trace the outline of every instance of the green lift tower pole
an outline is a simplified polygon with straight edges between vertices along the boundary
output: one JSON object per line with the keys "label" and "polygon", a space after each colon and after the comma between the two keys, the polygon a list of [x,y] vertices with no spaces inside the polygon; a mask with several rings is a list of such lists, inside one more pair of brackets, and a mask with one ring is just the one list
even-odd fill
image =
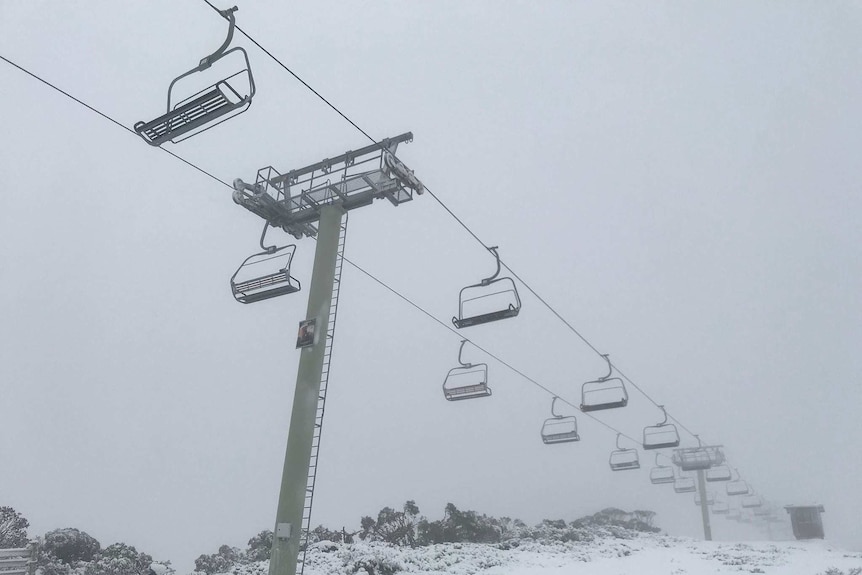
{"label": "green lift tower pole", "polygon": [[698,469],[697,472],[698,487],[700,498],[700,504],[704,533],[704,539],[707,541],[711,541],[712,537],[708,503],[705,478],[705,473],[703,469]]}
{"label": "green lift tower pole", "polygon": [[303,512],[307,490],[308,473],[314,435],[315,418],[320,391],[325,348],[327,343],[331,299],[341,224],[345,212],[341,206],[334,204],[321,207],[314,262],[306,318],[316,320],[314,345],[302,348],[299,364],[277,512],[269,575],[295,575],[302,528]]}
{"label": "green lift tower pole", "polygon": [[[234,179],[233,201],[265,220],[269,227],[281,229],[297,238],[316,237],[317,241],[306,319],[314,321],[314,343],[302,346],[277,510],[269,575],[295,575],[304,568],[304,559],[298,559],[310,526],[313,495],[330,360],[341,265],[343,253],[345,227],[342,222],[350,210],[370,205],[376,200],[386,199],[396,207],[424,192],[424,185],[395,154],[399,144],[412,141],[413,133],[407,132],[283,174],[268,166],[258,171],[255,185]],[[269,286],[273,280],[289,275],[289,267],[249,284]]]}

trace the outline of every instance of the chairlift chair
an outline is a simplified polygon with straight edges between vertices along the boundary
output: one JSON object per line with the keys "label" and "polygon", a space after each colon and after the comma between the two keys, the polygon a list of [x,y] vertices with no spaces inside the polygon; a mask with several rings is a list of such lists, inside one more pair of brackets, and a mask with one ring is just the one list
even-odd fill
{"label": "chairlift chair", "polygon": [[555,396],[552,401],[551,411],[552,417],[545,420],[541,430],[541,435],[542,439],[545,444],[555,444],[581,441],[577,429],[577,419],[573,416],[566,416],[560,415],[555,412],[555,403],[559,398]]}
{"label": "chairlift chair", "polygon": [[462,362],[463,347],[467,340],[462,340],[459,352],[459,366],[449,370],[443,384],[444,397],[450,401],[464,400],[491,396],[492,392],[488,384],[488,367],[486,363],[476,364]]}
{"label": "chairlift chair", "polygon": [[735,481],[728,482],[726,486],[726,492],[728,496],[735,496],[746,495],[750,493],[750,488],[745,481],[740,479]]}
{"label": "chairlift chair", "polygon": [[650,480],[652,484],[660,484],[673,483],[675,479],[675,472],[673,466],[661,465],[659,464],[658,459],[659,454],[655,453],[655,466],[650,469]]}
{"label": "chairlift chair", "polygon": [[697,489],[695,479],[694,477],[680,475],[675,478],[673,487],[675,492],[680,494],[685,493],[695,492]]}
{"label": "chairlift chair", "polygon": [[754,494],[752,494],[742,497],[740,502],[740,506],[747,509],[752,508],[760,508],[763,504],[762,498],[758,495]]}
{"label": "chairlift chair", "polygon": [[712,513],[718,515],[726,515],[730,513],[730,507],[728,503],[723,501],[716,501],[712,507]]}
{"label": "chairlift chair", "polygon": [[732,473],[731,468],[727,465],[719,465],[706,470],[705,478],[707,482],[719,482],[730,481],[732,478]]}
{"label": "chairlift chair", "polygon": [[[237,7],[218,12],[230,22],[227,38],[216,51],[200,60],[196,67],[178,76],[170,83],[167,96],[167,112],[150,122],[137,122],[133,129],[150,145],[159,146],[167,141],[176,143],[193,136],[246,111],[250,105],[255,92],[255,85],[247,53],[242,47],[228,48],[232,40],[235,27],[235,12]],[[205,71],[218,61],[235,52],[241,54],[244,61],[244,67],[208,86],[187,96],[177,98],[173,93],[175,85],[179,82],[187,87],[190,83],[185,80],[192,75]]]}
{"label": "chairlift chair", "polygon": [[746,482],[741,477],[736,470],[736,479],[729,481],[726,485],[726,494],[729,496],[733,496],[746,495],[750,493],[750,488]]}
{"label": "chairlift chair", "polygon": [[650,450],[677,447],[680,443],[680,439],[678,431],[675,425],[668,423],[668,417],[664,406],[659,406],[663,413],[664,417],[663,421],[653,426],[646,426],[643,431],[643,446],[645,450]]}
{"label": "chairlift chair", "polygon": [[[706,506],[713,506],[715,503],[715,493],[708,491],[706,493]],[[694,497],[694,503],[697,507],[701,505],[701,500],[700,493],[696,493]]]}
{"label": "chairlift chair", "polygon": [[586,412],[617,408],[626,406],[629,398],[623,381],[618,377],[611,377],[614,371],[608,354],[601,354],[608,364],[608,374],[596,380],[587,382],[582,385],[582,398],[580,407],[581,411]]}
{"label": "chairlift chair", "polygon": [[268,222],[264,227],[260,242],[263,251],[252,255],[245,259],[232,276],[230,282],[233,295],[238,302],[246,304],[253,303],[299,291],[301,287],[300,281],[290,275],[290,265],[296,248],[295,244],[280,247],[264,245],[264,239],[268,226]]}
{"label": "chairlift chair", "polygon": [[609,464],[612,471],[636,470],[640,468],[638,452],[635,448],[621,448],[619,444],[621,433],[617,434],[616,445],[617,449],[611,452],[609,459]]}
{"label": "chairlift chair", "polygon": [[462,288],[459,295],[459,315],[451,320],[457,329],[463,328],[500,320],[517,316],[521,307],[521,302],[514,281],[508,277],[497,278],[502,268],[496,246],[487,249],[495,256],[497,264],[496,273],[490,277],[482,280],[477,284]]}

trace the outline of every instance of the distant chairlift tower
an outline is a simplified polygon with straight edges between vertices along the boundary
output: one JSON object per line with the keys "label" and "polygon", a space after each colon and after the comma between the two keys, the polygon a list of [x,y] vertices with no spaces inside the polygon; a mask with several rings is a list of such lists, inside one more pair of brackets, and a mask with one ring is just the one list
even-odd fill
{"label": "distant chairlift tower", "polygon": [[[424,192],[424,186],[395,155],[398,144],[413,141],[410,132],[283,174],[269,167],[259,170],[254,185],[235,179],[234,201],[265,220],[270,227],[280,228],[297,238],[316,237],[317,241],[305,325],[304,335],[314,334],[302,344],[276,518],[269,575],[295,575],[304,571],[305,548],[307,544],[334,330],[346,228],[344,217],[348,211],[371,204],[375,200],[384,198],[396,206],[413,199],[413,195]],[[314,331],[306,331],[310,321]]]}

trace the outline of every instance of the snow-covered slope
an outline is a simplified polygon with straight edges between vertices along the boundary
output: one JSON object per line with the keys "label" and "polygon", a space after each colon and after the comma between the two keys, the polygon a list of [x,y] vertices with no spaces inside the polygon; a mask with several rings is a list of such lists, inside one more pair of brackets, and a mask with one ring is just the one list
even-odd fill
{"label": "snow-covered slope", "polygon": [[[857,575],[862,572],[862,553],[841,551],[822,541],[744,543],[708,542],[651,534],[633,534],[631,539],[606,537],[587,542],[543,542],[524,540],[495,545],[471,544],[449,544],[415,548],[401,547],[375,542],[344,544],[325,541],[314,544],[309,550],[305,575],[361,574],[390,575],[403,572],[415,575],[445,574],[462,575],[610,575],[627,574],[650,575],[706,575],[724,573],[761,573],[773,575]],[[266,575],[268,566],[265,561],[235,569],[239,575]]]}

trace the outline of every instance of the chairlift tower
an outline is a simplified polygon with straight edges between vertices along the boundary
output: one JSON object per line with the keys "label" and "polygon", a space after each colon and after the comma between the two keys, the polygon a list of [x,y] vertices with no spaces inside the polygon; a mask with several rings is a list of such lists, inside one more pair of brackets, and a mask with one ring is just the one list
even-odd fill
{"label": "chairlift tower", "polygon": [[304,571],[305,548],[307,544],[334,331],[346,229],[346,215],[350,210],[369,205],[378,199],[386,199],[396,207],[424,191],[423,185],[395,155],[398,144],[413,141],[410,132],[282,174],[270,166],[259,170],[254,185],[238,179],[234,181],[234,201],[265,220],[267,226],[281,229],[297,238],[312,237],[317,239],[306,317],[301,323],[297,346],[301,350],[277,511],[269,571],[269,575],[295,575]]}
{"label": "chairlift tower", "polygon": [[722,465],[725,461],[722,445],[703,445],[699,437],[695,435],[698,442],[698,447],[678,448],[674,449],[672,460],[682,471],[697,471],[698,492],[704,532],[704,540],[712,541],[712,536],[709,513],[705,471],[715,466]]}

